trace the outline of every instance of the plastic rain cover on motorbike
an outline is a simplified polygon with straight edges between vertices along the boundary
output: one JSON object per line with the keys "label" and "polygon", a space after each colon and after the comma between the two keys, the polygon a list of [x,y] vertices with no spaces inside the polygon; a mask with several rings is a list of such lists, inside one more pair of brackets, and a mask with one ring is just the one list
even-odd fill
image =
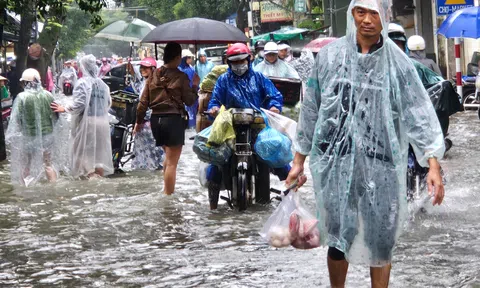
{"label": "plastic rain cover on motorbike", "polygon": [[300,79],[299,75],[295,69],[284,61],[279,59],[273,64],[269,62],[265,59],[264,61],[259,64],[255,66],[254,70],[263,74],[268,77],[291,78],[296,79]]}
{"label": "plastic rain cover on motorbike", "polygon": [[230,69],[224,74],[220,76],[215,86],[208,108],[209,111],[212,107],[221,107],[223,104],[227,109],[234,108],[249,108],[258,109],[263,108],[268,109],[275,107],[281,111],[283,104],[283,97],[271,81],[262,74],[252,70],[252,66],[250,65],[249,70],[242,76],[235,75]]}
{"label": "plastic rain cover on motorbike", "polygon": [[82,78],[78,80],[73,92],[73,103],[65,107],[67,112],[72,114],[71,144],[70,148],[71,162],[71,172],[73,177],[85,176],[95,172],[95,169],[103,169],[105,175],[113,173],[114,169],[113,167],[108,110],[111,104],[111,100],[108,87],[101,79],[97,77],[98,71],[94,55],[86,55],[80,61],[80,68],[83,74]]}
{"label": "plastic rain cover on motorbike", "polygon": [[46,172],[54,175],[58,173],[59,169],[62,165],[61,160],[60,154],[62,146],[65,147],[65,143],[60,143],[56,142],[57,130],[57,115],[51,111],[50,105],[54,100],[53,95],[41,87],[39,78],[38,83],[32,82],[27,83],[23,92],[17,96],[13,106],[11,118],[6,135],[6,142],[10,148],[11,175],[12,183],[21,185],[30,186],[41,180],[46,179]]}
{"label": "plastic rain cover on motorbike", "polygon": [[429,157],[441,158],[445,150],[442,132],[432,105],[415,69],[407,56],[388,37],[386,28],[382,30],[383,47],[368,55],[357,53],[356,28],[352,13],[353,8],[357,6],[379,11],[383,27],[388,27],[389,0],[353,0],[348,8],[348,35],[326,46],[317,57],[301,110],[295,146],[296,151],[304,155],[310,155],[310,165],[317,201],[317,212],[321,235],[329,234],[323,244],[345,251],[348,262],[373,266],[382,266],[391,262],[392,250],[400,234],[407,215],[406,186],[407,152],[410,141],[421,166],[427,166]]}

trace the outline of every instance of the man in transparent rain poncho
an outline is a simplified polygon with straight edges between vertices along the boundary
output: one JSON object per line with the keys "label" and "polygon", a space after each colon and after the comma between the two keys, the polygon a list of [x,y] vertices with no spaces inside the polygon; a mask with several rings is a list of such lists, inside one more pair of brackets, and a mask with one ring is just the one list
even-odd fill
{"label": "man in transparent rain poncho", "polygon": [[71,171],[72,176],[76,177],[85,176],[90,177],[110,175],[114,172],[112,156],[108,111],[111,104],[110,92],[108,87],[98,76],[98,68],[96,65],[96,58],[92,55],[87,55],[79,60],[80,67],[83,77],[78,80],[73,91],[73,102],[64,107],[56,103],[51,105],[54,112],[66,112],[72,114],[72,125],[70,141]]}
{"label": "man in transparent rain poncho", "polygon": [[59,166],[58,159],[59,149],[60,145],[56,145],[55,138],[57,115],[51,111],[50,106],[54,99],[51,93],[43,89],[42,86],[39,72],[34,69],[25,69],[20,80],[24,88],[23,92],[19,93],[14,102],[11,118],[6,135],[6,141],[10,149],[10,156],[12,183],[28,186],[32,185],[46,176],[49,182],[55,182],[57,178],[57,173]]}
{"label": "man in transparent rain poncho", "polygon": [[310,154],[310,166],[316,194],[317,214],[323,244],[328,246],[328,265],[332,287],[344,287],[349,263],[371,266],[372,287],[387,287],[390,275],[392,252],[407,216],[406,175],[408,144],[412,145],[421,165],[431,167],[428,178],[429,192],[434,194],[433,204],[441,204],[445,195],[438,160],[444,153],[443,135],[433,107],[413,65],[406,55],[388,37],[388,12],[390,4],[387,0],[353,0],[347,10],[348,22],[347,36],[324,47],[317,57],[301,110],[295,146],[297,152],[287,183],[299,178],[301,186],[307,179],[302,175],[305,157]]}

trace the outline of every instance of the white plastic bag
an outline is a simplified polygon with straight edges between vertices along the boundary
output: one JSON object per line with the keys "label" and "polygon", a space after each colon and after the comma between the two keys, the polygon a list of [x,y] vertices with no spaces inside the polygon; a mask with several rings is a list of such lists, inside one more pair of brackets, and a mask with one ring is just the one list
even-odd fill
{"label": "white plastic bag", "polygon": [[200,162],[199,167],[199,180],[202,187],[207,188],[208,184],[207,175],[207,171],[210,164],[204,162]]}
{"label": "white plastic bag", "polygon": [[320,235],[318,227],[317,228],[318,221],[302,204],[298,193],[291,192],[286,196],[282,196],[282,201],[277,208],[269,218],[265,224],[260,234],[271,246],[278,248],[292,246],[298,249],[312,249],[320,246]]}
{"label": "white plastic bag", "polygon": [[270,126],[276,130],[287,136],[289,139],[293,141],[295,139],[296,133],[297,122],[287,117],[262,108],[261,110],[265,113],[268,119],[269,123]]}

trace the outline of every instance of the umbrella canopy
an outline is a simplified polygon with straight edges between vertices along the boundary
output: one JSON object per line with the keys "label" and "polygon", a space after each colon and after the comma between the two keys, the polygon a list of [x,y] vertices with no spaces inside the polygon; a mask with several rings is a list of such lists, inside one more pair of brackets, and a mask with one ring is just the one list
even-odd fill
{"label": "umbrella canopy", "polygon": [[472,38],[476,39],[480,38],[480,7],[471,7],[456,11],[451,15],[443,22],[438,31],[439,34],[443,35],[447,38]]}
{"label": "umbrella canopy", "polygon": [[271,34],[273,38],[273,41],[289,40],[299,37],[297,38],[303,39],[303,38],[302,34],[309,31],[308,29],[297,28],[293,27],[285,27],[283,28],[269,33],[258,35],[252,38],[253,43],[255,43],[260,40],[270,41],[271,39]]}
{"label": "umbrella canopy", "polygon": [[151,31],[156,28],[155,26],[142,20],[135,18],[129,20],[120,20],[112,23],[103,29],[93,37],[129,42],[134,42],[138,43]]}
{"label": "umbrella canopy", "polygon": [[176,42],[182,44],[224,44],[240,42],[248,42],[249,40],[243,32],[237,28],[233,26],[223,22],[208,19],[198,18],[189,18],[187,19],[179,20],[166,23],[157,27],[143,38],[142,42],[147,43],[161,43]]}
{"label": "umbrella canopy", "polygon": [[322,48],[328,44],[338,39],[336,38],[318,38],[308,43],[305,47],[307,49],[308,49],[314,53],[318,53],[320,50]]}

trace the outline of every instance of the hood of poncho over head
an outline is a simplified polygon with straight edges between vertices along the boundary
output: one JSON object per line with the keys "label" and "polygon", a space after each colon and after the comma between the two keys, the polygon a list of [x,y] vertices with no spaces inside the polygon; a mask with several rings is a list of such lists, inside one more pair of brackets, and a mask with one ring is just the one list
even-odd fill
{"label": "hood of poncho over head", "polygon": [[79,62],[80,67],[80,71],[82,72],[84,77],[87,77],[96,78],[98,74],[98,67],[96,64],[96,57],[91,54],[90,54],[81,58]]}
{"label": "hood of poncho over head", "polygon": [[388,26],[390,19],[390,12],[391,0],[352,0],[349,7],[347,14],[347,35],[349,42],[354,43],[356,48],[357,41],[356,37],[357,33],[357,29],[353,15],[353,9],[357,7],[361,7],[366,9],[373,10],[378,12],[381,18],[382,28],[383,26],[382,35],[384,39],[388,39]]}

